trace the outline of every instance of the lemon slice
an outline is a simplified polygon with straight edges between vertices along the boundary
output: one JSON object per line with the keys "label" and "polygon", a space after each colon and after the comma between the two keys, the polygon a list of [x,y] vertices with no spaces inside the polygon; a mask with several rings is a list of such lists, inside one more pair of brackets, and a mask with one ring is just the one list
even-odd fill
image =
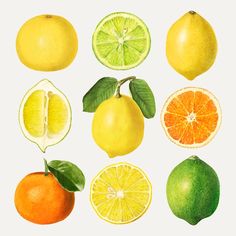
{"label": "lemon slice", "polygon": [[54,145],[61,141],[66,135],[69,131],[71,124],[71,110],[70,105],[67,99],[64,94],[57,89],[50,81],[44,79],[37,84],[31,89],[27,92],[23,99],[21,103],[19,114],[19,120],[22,131],[26,138],[38,145],[40,149],[44,152],[48,146]]}
{"label": "lemon slice", "polygon": [[106,66],[112,69],[120,70],[124,70],[132,68],[138,66],[147,56],[149,52],[151,42],[149,30],[145,24],[141,19],[134,15],[129,13],[117,12],[118,13],[113,13],[105,17],[98,25],[93,35],[93,49],[96,56],[99,61]]}
{"label": "lemon slice", "polygon": [[135,166],[128,163],[118,163],[106,167],[95,177],[91,184],[90,199],[93,207],[98,215],[103,219],[111,223],[116,224],[124,224],[129,223],[136,220],[144,214],[148,208],[150,204],[152,196],[152,189],[151,184],[146,175],[142,170]]}

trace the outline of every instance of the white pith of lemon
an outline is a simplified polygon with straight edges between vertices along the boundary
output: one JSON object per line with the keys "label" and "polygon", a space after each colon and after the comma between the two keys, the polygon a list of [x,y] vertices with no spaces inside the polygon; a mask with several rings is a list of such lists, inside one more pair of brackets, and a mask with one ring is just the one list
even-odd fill
{"label": "white pith of lemon", "polygon": [[152,187],[150,182],[148,178],[144,172],[140,168],[128,163],[123,162],[115,164],[106,167],[94,178],[91,184],[90,196],[90,200],[92,205],[99,217],[111,223],[116,224],[124,224],[132,222],[136,220],[142,216],[146,211],[151,203],[152,193]]}
{"label": "white pith of lemon", "polygon": [[26,138],[38,145],[41,151],[45,152],[46,148],[49,146],[55,145],[59,142],[66,136],[70,129],[71,123],[71,110],[70,105],[67,99],[64,94],[57,89],[49,80],[44,79],[38,83],[27,92],[24,97],[21,103],[20,107],[19,116],[19,120],[22,131]]}

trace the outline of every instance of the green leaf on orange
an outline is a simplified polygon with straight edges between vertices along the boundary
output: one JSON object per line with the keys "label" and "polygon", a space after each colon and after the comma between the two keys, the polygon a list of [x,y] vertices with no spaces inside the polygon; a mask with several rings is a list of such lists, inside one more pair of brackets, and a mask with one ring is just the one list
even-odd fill
{"label": "green leaf on orange", "polygon": [[83,172],[74,164],[70,162],[66,161],[56,160],[54,160],[47,163],[47,167],[50,172],[54,175],[60,184],[63,188],[70,192],[82,191],[84,189],[85,183],[85,178]]}

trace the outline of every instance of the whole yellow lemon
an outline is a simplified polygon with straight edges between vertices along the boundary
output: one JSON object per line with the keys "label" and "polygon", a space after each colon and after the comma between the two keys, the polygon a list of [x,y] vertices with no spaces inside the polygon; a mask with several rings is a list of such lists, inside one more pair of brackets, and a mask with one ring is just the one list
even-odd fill
{"label": "whole yellow lemon", "polygon": [[32,69],[42,71],[56,71],[64,68],[71,64],[75,57],[77,52],[78,46],[78,41],[77,36],[75,30],[71,24],[64,18],[60,16],[50,15],[42,15],[31,18],[23,24],[18,33],[16,41],[16,48],[19,58],[23,64]]}
{"label": "whole yellow lemon", "polygon": [[190,11],[183,16],[173,24],[169,30],[167,37],[166,46],[166,54],[170,65],[179,73],[186,77],[187,79],[192,80],[197,76],[205,72],[211,67],[215,60],[217,52],[217,42],[215,34],[210,24],[202,17],[194,11]]}
{"label": "whole yellow lemon", "polygon": [[97,109],[94,115],[92,127],[92,131],[93,137],[98,146],[99,146],[111,157],[119,156],[127,154],[131,152],[137,148],[140,144],[142,140],[144,132],[144,118],[142,113],[140,109],[134,100],[130,97],[123,95],[122,94],[120,98],[115,96],[102,102]]}

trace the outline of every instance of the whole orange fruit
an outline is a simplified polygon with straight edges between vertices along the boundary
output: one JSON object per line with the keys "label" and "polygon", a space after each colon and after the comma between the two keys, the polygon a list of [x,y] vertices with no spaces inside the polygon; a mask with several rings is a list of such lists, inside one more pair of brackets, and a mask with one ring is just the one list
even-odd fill
{"label": "whole orange fruit", "polygon": [[74,193],[66,191],[67,190],[63,189],[54,176],[49,172],[46,176],[44,172],[35,172],[37,173],[32,173],[24,177],[18,185],[15,192],[15,205],[17,210],[22,217],[27,220],[34,223],[39,224],[49,224],[58,222],[65,219],[71,212],[74,206]]}

